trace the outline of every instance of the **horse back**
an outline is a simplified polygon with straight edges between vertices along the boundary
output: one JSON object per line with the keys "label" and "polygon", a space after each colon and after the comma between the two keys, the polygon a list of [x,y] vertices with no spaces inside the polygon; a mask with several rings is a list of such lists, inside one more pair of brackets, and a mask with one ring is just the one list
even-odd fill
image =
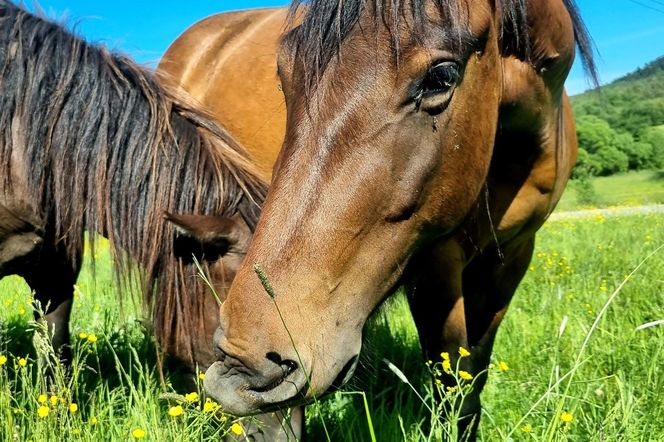
{"label": "horse back", "polygon": [[246,147],[259,169],[263,178],[269,178],[284,137],[286,114],[284,100],[277,74],[277,61],[276,56],[287,13],[287,8],[250,10],[216,14],[197,23],[188,29],[168,48],[157,70],[173,85],[180,87],[196,99],[229,130],[238,141]]}

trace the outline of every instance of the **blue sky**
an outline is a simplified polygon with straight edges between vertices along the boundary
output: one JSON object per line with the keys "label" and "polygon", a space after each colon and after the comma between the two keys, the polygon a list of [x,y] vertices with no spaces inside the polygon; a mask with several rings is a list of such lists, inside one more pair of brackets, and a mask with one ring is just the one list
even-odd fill
{"label": "blue sky", "polygon": [[[189,26],[198,20],[216,12],[265,6],[278,6],[288,4],[283,0],[195,0],[191,1],[155,0],[125,0],[103,1],[75,0],[40,0],[40,5],[50,15],[59,17],[66,13],[72,23],[78,22],[79,32],[90,40],[104,43],[114,49],[119,49],[143,63],[153,63],[157,61],[171,42]],[[664,54],[664,0],[576,0],[600,54],[598,61],[600,76],[603,82],[608,82]],[[581,92],[589,86],[581,68],[576,64],[567,82],[568,91],[572,94]]]}

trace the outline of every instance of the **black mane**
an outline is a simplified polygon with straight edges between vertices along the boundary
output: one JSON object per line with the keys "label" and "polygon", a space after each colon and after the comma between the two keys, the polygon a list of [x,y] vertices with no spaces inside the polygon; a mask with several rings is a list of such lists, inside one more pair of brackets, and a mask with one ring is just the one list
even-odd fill
{"label": "black mane", "polygon": [[[195,266],[176,257],[173,250],[174,228],[163,220],[164,212],[227,215],[240,214],[253,230],[256,224],[266,189],[244,151],[223,128],[195,107],[191,99],[160,84],[152,71],[140,67],[124,56],[110,53],[104,47],[87,43],[58,25],[29,13],[9,2],[0,0],[0,192],[29,192],[23,198],[41,211],[38,215],[46,230],[69,252],[73,263],[82,250],[85,232],[100,232],[109,238],[112,253],[120,274],[126,276],[132,275],[136,264],[139,269],[143,297],[153,309],[156,333],[167,346],[177,338],[187,340],[200,326],[202,300],[207,289],[195,276]],[[25,180],[25,190],[19,190],[11,178],[17,175]],[[21,170],[12,170],[12,156],[22,159]]]}
{"label": "black mane", "polygon": [[[341,44],[349,34],[365,10],[369,9],[373,15],[374,24],[383,23],[391,34],[392,46],[397,57],[400,43],[398,30],[404,21],[404,17],[409,17],[414,36],[423,29],[426,22],[425,2],[421,0],[293,0],[290,10],[290,23],[294,23],[300,14],[303,22],[287,35],[288,42],[294,49],[300,62],[305,66],[305,88],[310,91],[333,57],[337,55]],[[505,50],[526,61],[531,61],[531,40],[528,27],[526,0],[498,0],[498,7],[502,16],[501,42]],[[576,41],[584,67],[595,85],[600,85],[593,55],[593,45],[574,0],[563,0],[572,19]],[[432,0],[452,29],[460,31],[464,25],[467,11],[461,7],[458,0]]]}

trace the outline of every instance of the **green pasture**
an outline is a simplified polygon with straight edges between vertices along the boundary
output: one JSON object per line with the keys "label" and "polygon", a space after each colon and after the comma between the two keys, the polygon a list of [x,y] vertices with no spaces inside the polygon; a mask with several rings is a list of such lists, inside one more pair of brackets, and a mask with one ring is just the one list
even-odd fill
{"label": "green pasture", "polygon": [[591,190],[585,201],[578,195],[583,192],[582,183],[578,180],[571,180],[565,191],[561,200],[557,207],[557,211],[567,211],[583,209],[622,206],[634,206],[658,204],[664,204],[664,171],[634,171],[605,177],[592,177],[588,179],[590,184]]}
{"label": "green pasture", "polygon": [[[640,216],[557,221],[546,224],[540,234],[531,267],[515,298],[498,335],[488,384],[484,392],[480,441],[664,441],[664,325],[637,330],[640,325],[664,318],[664,251],[654,252],[664,244],[664,215]],[[132,440],[137,437],[157,441],[218,440],[223,433],[242,432],[244,422],[219,414],[199,390],[199,399],[180,387],[181,377],[167,369],[161,382],[154,343],[141,319],[140,311],[130,300],[119,306],[114,293],[108,257],[101,246],[98,251],[96,284],[87,266],[78,283],[72,329],[76,357],[70,369],[51,363],[42,370],[34,346],[48,359],[48,350],[38,330],[33,343],[31,293],[19,278],[5,278],[0,285],[0,441],[69,441]],[[433,385],[427,367],[422,359],[414,327],[403,296],[397,294],[367,325],[363,362],[347,391],[323,399],[307,411],[308,440],[315,441],[334,441],[369,441],[372,428],[378,441],[441,441],[451,428],[431,417]],[[462,389],[472,381],[460,381],[461,393]],[[397,367],[391,371],[383,358]],[[54,381],[46,383],[45,370]]]}

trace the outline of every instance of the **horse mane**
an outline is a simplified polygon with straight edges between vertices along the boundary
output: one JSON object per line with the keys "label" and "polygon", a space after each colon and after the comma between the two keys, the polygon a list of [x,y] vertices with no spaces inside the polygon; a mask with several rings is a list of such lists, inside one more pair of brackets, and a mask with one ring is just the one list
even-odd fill
{"label": "horse mane", "polygon": [[[242,147],[210,117],[196,108],[192,99],[159,83],[154,73],[137,65],[125,56],[109,52],[105,47],[87,43],[59,25],[31,14],[8,1],[0,1],[0,174],[0,189],[11,192],[13,174],[25,177],[28,195],[21,195],[41,211],[39,215],[50,238],[54,238],[75,263],[83,250],[85,232],[98,232],[108,237],[117,272],[123,281],[130,281],[137,274],[145,304],[150,308],[158,340],[169,350],[178,342],[188,342],[188,354],[192,355],[191,338],[202,329],[203,298],[207,288],[197,276],[193,262],[174,256],[175,228],[164,220],[164,211],[232,216],[239,213],[253,231],[267,189]],[[19,170],[11,170],[13,153],[25,159]],[[121,284],[121,291],[136,283]]]}
{"label": "horse mane", "polygon": [[[426,23],[425,2],[421,0],[293,0],[289,13],[289,22],[292,29],[284,39],[295,51],[298,61],[308,68],[304,69],[306,94],[313,89],[332,58],[338,54],[341,45],[367,8],[372,13],[375,25],[382,21],[391,36],[391,44],[395,55],[398,59],[400,43],[398,31],[408,17],[414,35],[418,35]],[[531,61],[531,38],[528,27],[526,0],[497,0],[497,6],[502,18],[500,34],[501,42],[504,50],[526,61]],[[597,70],[594,62],[592,41],[578,11],[574,0],[563,0],[572,20],[576,42],[580,52],[583,65],[595,86],[599,85]],[[453,32],[462,33],[468,12],[460,4],[459,0],[432,0],[442,17],[450,23]],[[300,26],[295,26],[300,18]]]}

